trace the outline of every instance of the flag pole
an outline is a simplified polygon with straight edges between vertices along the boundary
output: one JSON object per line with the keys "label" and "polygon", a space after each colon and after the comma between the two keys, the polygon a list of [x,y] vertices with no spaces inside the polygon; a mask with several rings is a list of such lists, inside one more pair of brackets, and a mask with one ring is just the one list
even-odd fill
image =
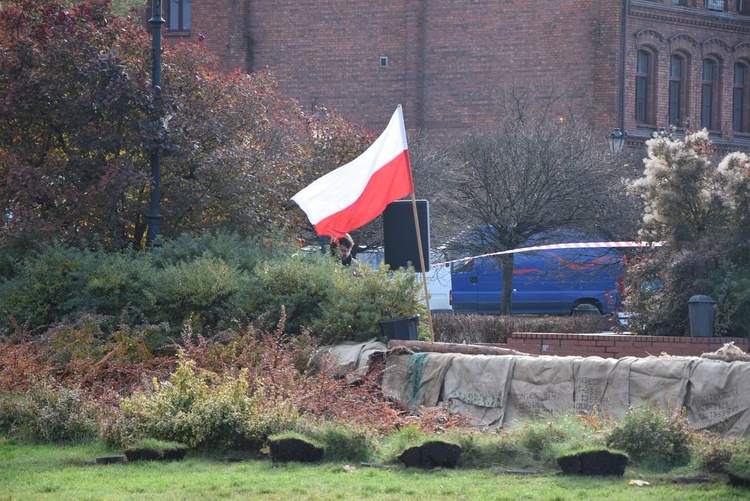
{"label": "flag pole", "polygon": [[416,234],[421,271],[427,310],[428,321],[430,337],[430,342],[434,343],[434,332],[431,312],[429,298],[429,294],[426,276],[423,252],[417,206],[414,193],[412,190],[411,197],[414,220],[416,230]]}

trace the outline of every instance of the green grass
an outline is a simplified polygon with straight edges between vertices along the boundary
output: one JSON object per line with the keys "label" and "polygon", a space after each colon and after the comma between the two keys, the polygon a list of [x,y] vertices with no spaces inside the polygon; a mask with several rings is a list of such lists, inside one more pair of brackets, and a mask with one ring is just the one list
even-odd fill
{"label": "green grass", "polygon": [[[19,445],[9,441],[0,442],[0,500],[88,500],[199,499],[203,501],[217,499],[316,499],[383,499],[387,500],[430,499],[586,500],[591,499],[624,500],[665,500],[748,499],[749,490],[727,486],[726,476],[716,476],[717,481],[709,484],[680,484],[674,482],[679,475],[698,475],[685,469],[672,471],[668,476],[629,468],[624,477],[600,478],[558,476],[554,471],[531,475],[508,474],[506,470],[497,468],[442,470],[430,472],[396,467],[381,469],[353,464],[355,471],[345,472],[344,463],[325,463],[313,466],[294,464],[276,466],[266,459],[230,463],[192,451],[183,462],[140,462],[97,466],[95,457],[121,453],[97,444],[63,447],[48,445]],[[648,481],[651,485],[642,487],[628,484],[634,478]]]}

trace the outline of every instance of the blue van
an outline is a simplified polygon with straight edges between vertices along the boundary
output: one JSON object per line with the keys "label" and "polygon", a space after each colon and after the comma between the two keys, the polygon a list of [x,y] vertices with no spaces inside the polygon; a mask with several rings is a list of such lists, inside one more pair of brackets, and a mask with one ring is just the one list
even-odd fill
{"label": "blue van", "polygon": [[[589,305],[595,307],[600,314],[612,314],[619,305],[623,282],[624,268],[621,254],[609,248],[566,249],[518,252],[514,257],[513,284],[511,298],[511,309],[513,314],[572,314],[583,311],[595,311]],[[488,256],[453,263],[451,271],[451,300],[454,313],[476,313],[499,314],[502,285],[502,269],[496,257]]]}

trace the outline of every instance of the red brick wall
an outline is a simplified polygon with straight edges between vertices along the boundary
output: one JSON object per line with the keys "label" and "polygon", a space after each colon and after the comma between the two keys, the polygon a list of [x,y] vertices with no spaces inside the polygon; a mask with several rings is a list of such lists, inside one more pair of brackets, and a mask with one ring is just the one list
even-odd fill
{"label": "red brick wall", "polygon": [[715,337],[711,338],[642,336],[598,334],[554,334],[532,333],[517,333],[507,340],[507,348],[534,355],[575,356],[598,356],[604,358],[619,358],[628,356],[645,357],[651,355],[658,356],[664,353],[675,356],[699,356],[705,353],[714,352],[731,341],[744,352],[748,353],[750,346],[750,338],[729,338]]}
{"label": "red brick wall", "polygon": [[[412,122],[421,104],[416,99],[422,66],[418,62],[422,40],[420,16],[421,1],[410,2],[387,0],[371,2],[361,0],[300,2],[296,0],[275,0],[271,2],[250,2],[249,34],[252,39],[253,64],[250,70],[258,70],[268,67],[276,76],[283,93],[298,100],[308,111],[314,105],[335,108],[353,120],[377,129],[384,127],[398,104],[403,104],[408,122]],[[388,67],[380,67],[380,56],[388,57]]]}
{"label": "red brick wall", "polygon": [[[626,109],[627,127],[629,131],[641,128],[650,132],[656,127],[669,125],[668,103],[669,60],[672,53],[679,51],[687,55],[689,64],[686,84],[691,88],[687,100],[687,115],[690,129],[700,129],[700,120],[702,61],[704,57],[712,56],[720,60],[720,111],[720,127],[713,127],[724,138],[732,138],[732,114],[731,110],[734,61],[748,60],[750,49],[744,47],[749,41],[748,18],[744,16],[728,16],[707,11],[703,8],[704,2],[696,2],[701,7],[690,9],[669,5],[655,11],[645,2],[632,2],[629,18],[628,63],[629,72],[634,71],[637,50],[642,47],[648,47],[657,53],[655,119],[649,124],[637,124],[634,119],[634,98],[628,100]],[[635,77],[631,74],[627,77],[628,95],[634,96]],[[735,11],[734,2],[730,5],[725,2],[725,10]]]}
{"label": "red brick wall", "polygon": [[[623,0],[559,0],[541,3],[524,0],[382,0],[374,3],[361,0],[208,0],[192,3],[192,27],[188,34],[166,34],[168,42],[176,38],[203,43],[218,55],[225,72],[237,67],[248,72],[269,68],[278,79],[280,92],[310,110],[314,104],[337,109],[350,119],[376,131],[382,130],[398,103],[404,106],[406,127],[437,135],[492,125],[497,115],[496,92],[513,84],[521,89],[554,84],[558,90],[569,91],[569,103],[579,112],[588,110],[591,123],[607,133],[620,126],[623,8]],[[712,51],[722,58],[722,135],[731,139],[731,74],[734,58],[750,58],[750,28],[750,16],[733,16],[734,2],[727,2],[728,13],[709,13],[698,0],[693,7],[672,6],[671,1],[630,0],[627,37],[626,130],[634,132],[640,128],[646,138],[654,128],[667,125],[667,77],[669,55],[682,34],[692,40],[690,115],[692,126],[699,117],[699,70],[703,52]],[[634,122],[634,69],[636,48],[650,37],[657,46],[659,61],[655,119],[644,127]],[[380,56],[389,58],[388,68],[380,67]]]}
{"label": "red brick wall", "polygon": [[[351,118],[378,130],[385,125],[397,103],[403,104],[409,128],[425,128],[444,132],[492,123],[497,112],[496,95],[498,88],[517,81],[519,88],[553,83],[560,89],[574,89],[574,105],[591,107],[594,100],[594,73],[590,60],[595,44],[601,43],[596,19],[601,9],[599,2],[573,0],[557,1],[553,8],[539,9],[535,3],[473,0],[431,1],[427,0],[370,2],[323,0],[303,3],[293,0],[258,1],[242,0],[210,0],[192,4],[192,27],[188,33],[165,33],[166,43],[182,40],[203,43],[219,57],[223,71],[270,69],[278,79],[281,92],[300,101],[305,108],[315,104],[335,108]],[[380,56],[389,58],[388,68],[380,67]],[[607,69],[599,73],[611,81],[613,71]],[[606,82],[605,93],[613,93],[611,82]]]}
{"label": "red brick wall", "polygon": [[601,41],[594,32],[601,3],[588,0],[559,0],[541,5],[537,2],[459,1],[427,2],[428,8],[425,22],[424,97],[426,105],[422,127],[427,130],[452,131],[491,126],[498,115],[497,98],[502,89],[515,85],[520,93],[526,90],[554,85],[558,92],[569,92],[569,103],[580,112],[594,105],[595,68],[591,59],[597,43]]}
{"label": "red brick wall", "polygon": [[[165,43],[172,43],[179,40],[185,40],[197,43],[203,43],[218,57],[222,69],[227,72],[239,67],[245,72],[248,68],[248,60],[251,53],[250,39],[247,31],[249,0],[205,0],[207,1],[191,2],[191,29],[187,32],[172,33],[165,31]],[[167,0],[163,0],[166,16]]]}

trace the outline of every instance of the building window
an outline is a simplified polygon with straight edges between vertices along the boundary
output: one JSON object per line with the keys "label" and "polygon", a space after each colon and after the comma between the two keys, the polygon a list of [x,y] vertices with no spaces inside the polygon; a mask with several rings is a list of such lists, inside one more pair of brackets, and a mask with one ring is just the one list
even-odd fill
{"label": "building window", "polygon": [[723,11],[724,9],[724,0],[706,0],[706,9],[714,11]]}
{"label": "building window", "polygon": [[683,58],[673,54],[670,59],[669,82],[669,101],[668,105],[669,121],[669,125],[681,126],[683,119],[683,82]]}
{"label": "building window", "polygon": [[168,0],[167,5],[167,14],[166,18],[167,24],[167,29],[171,31],[187,31],[190,29],[191,7],[191,0]]}
{"label": "building window", "polygon": [[716,85],[716,79],[718,75],[716,62],[710,59],[704,59],[703,63],[702,72],[701,99],[701,127],[709,129],[714,129],[716,107],[714,105]]}
{"label": "building window", "polygon": [[644,50],[638,50],[636,57],[636,75],[635,98],[635,117],[637,122],[644,123],[650,123],[651,105],[651,87],[652,83],[651,72],[651,63],[652,55],[648,52]]}
{"label": "building window", "polygon": [[750,0],[737,0],[736,5],[736,11],[738,14],[745,15],[750,15]]}
{"label": "building window", "polygon": [[733,132],[747,132],[747,120],[746,107],[748,91],[747,89],[748,77],[748,67],[744,64],[740,63],[736,63],[734,67],[733,88],[733,103],[732,107],[733,115]]}

